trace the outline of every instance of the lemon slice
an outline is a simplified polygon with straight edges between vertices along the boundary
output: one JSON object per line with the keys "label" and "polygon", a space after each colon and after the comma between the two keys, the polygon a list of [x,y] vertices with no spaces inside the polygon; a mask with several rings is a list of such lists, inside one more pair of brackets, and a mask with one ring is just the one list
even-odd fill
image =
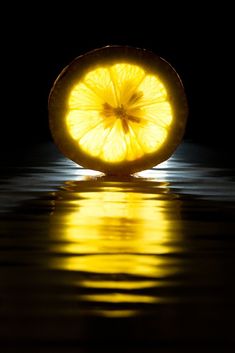
{"label": "lemon slice", "polygon": [[59,148],[68,158],[85,167],[113,175],[128,175],[155,166],[170,157],[180,142],[184,133],[187,115],[187,102],[181,80],[173,68],[165,60],[146,50],[127,47],[109,46],[88,53],[75,59],[71,64],[64,69],[55,82],[49,97],[49,110],[50,128],[54,139]]}

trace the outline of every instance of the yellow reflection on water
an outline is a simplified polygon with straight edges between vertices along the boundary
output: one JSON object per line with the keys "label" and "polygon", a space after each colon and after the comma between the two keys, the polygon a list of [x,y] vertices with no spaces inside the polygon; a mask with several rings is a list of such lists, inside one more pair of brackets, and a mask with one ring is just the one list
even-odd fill
{"label": "yellow reflection on water", "polygon": [[[149,294],[148,289],[161,285],[161,281],[173,275],[179,270],[178,258],[169,256],[176,251],[181,235],[180,210],[180,200],[174,195],[170,193],[166,183],[145,183],[140,180],[134,179],[128,182],[113,182],[95,178],[91,180],[87,180],[76,182],[67,182],[63,188],[56,194],[54,209],[50,220],[51,249],[52,253],[60,255],[53,257],[50,264],[51,268],[72,271],[77,271],[78,279],[74,284],[77,288],[83,288],[83,294],[78,295],[78,300],[96,303],[103,306],[98,313],[108,316],[118,316],[118,311],[122,317],[138,312],[135,310],[115,308],[115,304],[136,304],[161,302],[162,298]],[[109,302],[114,306],[112,310],[105,307]],[[98,308],[93,308],[95,312]]]}

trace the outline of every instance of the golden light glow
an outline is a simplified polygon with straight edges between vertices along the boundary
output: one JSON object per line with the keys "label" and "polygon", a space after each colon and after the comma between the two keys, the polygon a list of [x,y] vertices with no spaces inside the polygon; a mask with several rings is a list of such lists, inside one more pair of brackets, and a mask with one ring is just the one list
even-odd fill
{"label": "golden light glow", "polygon": [[160,79],[155,75],[150,74],[137,65],[126,63],[118,63],[114,65],[96,68],[87,73],[72,89],[68,101],[68,109],[66,119],[66,123],[68,131],[72,138],[76,140],[81,149],[89,155],[111,163],[120,162],[125,160],[130,161],[136,160],[146,154],[154,152],[159,149],[166,139],[169,127],[173,118],[173,114],[171,106],[169,102],[166,89]]}
{"label": "golden light glow", "polygon": [[89,295],[81,296],[81,300],[82,299],[93,301],[109,303],[131,303],[135,302],[144,303],[149,303],[154,302],[156,301],[155,297],[132,294],[126,294],[124,295],[120,293],[116,293],[111,296],[110,294],[103,294]]}
{"label": "golden light glow", "polygon": [[[149,304],[160,302],[163,298],[140,292],[152,287],[162,285],[161,281],[168,276],[171,276],[179,271],[178,258],[166,256],[177,251],[176,243],[180,240],[181,226],[179,220],[179,213],[180,201],[168,195],[167,185],[161,184],[145,187],[140,187],[138,181],[136,185],[129,187],[125,183],[99,182],[94,179],[76,183],[67,183],[64,189],[59,191],[56,199],[55,208],[50,220],[51,250],[53,254],[61,254],[51,259],[50,268],[77,273],[78,278],[73,285],[84,289],[76,298],[81,301],[97,303],[99,310],[93,306],[93,311],[106,316],[124,316],[137,314],[138,310],[123,309],[118,307],[113,311],[106,308],[106,303],[112,303],[115,307],[115,303]],[[169,218],[174,213],[174,219]],[[172,207],[174,211],[169,213]]]}

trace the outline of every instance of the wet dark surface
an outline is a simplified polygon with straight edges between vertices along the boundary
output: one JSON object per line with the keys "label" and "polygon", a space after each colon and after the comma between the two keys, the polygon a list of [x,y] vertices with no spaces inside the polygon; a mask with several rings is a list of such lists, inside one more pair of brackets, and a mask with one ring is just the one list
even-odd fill
{"label": "wet dark surface", "polygon": [[216,152],[185,142],[171,159],[157,168],[123,180],[99,176],[94,172],[82,169],[58,154],[52,145],[43,145],[26,152],[19,152],[21,158],[9,159],[1,164],[0,239],[0,324],[1,352],[116,352],[233,352],[235,337],[235,281],[235,172],[230,162]]}

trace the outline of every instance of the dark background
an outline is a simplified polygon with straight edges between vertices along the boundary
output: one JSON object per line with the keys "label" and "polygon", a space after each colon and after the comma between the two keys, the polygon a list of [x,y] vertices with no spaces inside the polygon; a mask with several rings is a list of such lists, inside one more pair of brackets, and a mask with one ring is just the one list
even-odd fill
{"label": "dark background", "polygon": [[[51,352],[73,351],[72,345],[87,343],[94,346],[94,352],[105,350],[95,347],[101,338],[111,342],[115,337],[113,348],[104,351],[119,350],[126,347],[123,343],[125,339],[133,340],[134,347],[130,351],[166,351],[172,347],[181,352],[233,352],[225,348],[223,342],[234,342],[234,191],[234,170],[220,167],[221,159],[217,160],[218,154],[234,163],[233,62],[233,10],[227,7],[226,2],[210,4],[190,1],[186,4],[137,1],[110,1],[106,4],[87,2],[87,6],[80,2],[49,2],[45,5],[15,3],[1,4],[0,38],[1,60],[1,98],[0,159],[6,159],[10,164],[1,163],[2,200],[1,205],[5,211],[10,204],[13,210],[3,216],[1,241],[0,292],[3,299],[0,336],[13,347],[12,352]],[[153,189],[167,207],[162,207],[170,220],[183,222],[183,230],[178,243],[184,242],[182,253],[169,253],[169,260],[178,259],[185,272],[168,285],[165,279],[166,287],[154,289],[154,295],[175,299],[168,306],[157,302],[153,316],[130,320],[108,321],[81,317],[78,310],[87,308],[77,300],[78,286],[77,272],[71,275],[65,271],[54,272],[47,268],[47,263],[54,254],[50,253],[51,231],[51,215],[56,204],[60,213],[71,211],[71,189],[75,201],[82,189],[79,183],[75,189],[64,188],[66,178],[74,179],[75,171],[64,159],[62,164],[52,164],[59,160],[47,145],[34,150],[34,144],[52,141],[48,126],[47,100],[51,86],[62,69],[77,56],[89,50],[109,44],[122,44],[150,49],[170,62],[182,78],[188,99],[190,111],[185,139],[196,142],[192,149],[188,143],[177,162],[168,171],[171,192],[164,193],[165,188],[144,185],[144,201]],[[204,152],[213,149],[212,169]],[[31,156],[30,162],[20,163],[26,153]],[[102,181],[96,194],[104,191]],[[177,248],[178,240],[173,235],[173,245]],[[180,213],[174,205],[174,200],[180,204]],[[69,300],[65,302],[63,294],[68,294]],[[198,149],[202,151],[199,157],[195,156]],[[1,353],[10,351],[0,348]],[[109,182],[104,183],[109,191]],[[121,190],[126,186],[123,180]],[[210,146],[205,148],[198,145]]]}
{"label": "dark background", "polygon": [[198,2],[173,6],[173,3],[153,3],[147,1],[138,3],[128,2],[112,2],[96,5],[91,2],[86,5],[74,2],[63,4],[37,5],[9,5],[10,9],[2,12],[5,23],[1,32],[2,64],[2,86],[4,93],[2,97],[2,115],[1,142],[8,150],[38,142],[51,140],[48,124],[47,99],[52,84],[62,69],[77,56],[88,51],[105,45],[114,44],[135,46],[150,49],[170,62],[182,78],[188,99],[190,112],[185,137],[187,139],[231,152],[233,144],[233,114],[227,110],[231,105],[229,97],[229,85],[232,81],[232,22],[230,18],[231,10],[224,5],[206,6]]}

